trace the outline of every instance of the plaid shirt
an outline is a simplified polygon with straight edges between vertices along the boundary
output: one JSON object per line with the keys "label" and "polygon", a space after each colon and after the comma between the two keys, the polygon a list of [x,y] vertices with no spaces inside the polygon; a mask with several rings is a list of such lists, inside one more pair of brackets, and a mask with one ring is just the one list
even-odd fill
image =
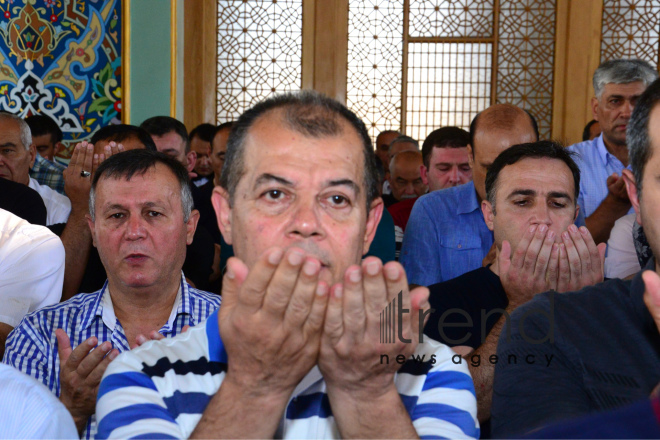
{"label": "plaid shirt", "polygon": [[67,167],[55,162],[48,161],[37,154],[34,165],[29,173],[30,177],[34,178],[39,184],[48,186],[61,194],[65,195],[64,186],[64,181],[63,172]]}
{"label": "plaid shirt", "polygon": [[[72,349],[90,337],[97,336],[99,345],[108,340],[120,352],[129,351],[130,347],[122,326],[115,314],[106,282],[102,289],[92,294],[79,294],[62,303],[41,309],[27,315],[8,337],[3,362],[10,365],[35,378],[47,386],[56,396],[60,396],[60,382],[59,378],[60,364],[55,329],[62,328],[70,338]],[[220,296],[197,290],[188,285],[182,275],[181,286],[168,322],[158,331],[166,337],[173,337],[180,333],[185,325],[194,326],[205,320],[219,307],[221,300]],[[94,437],[96,432],[96,419],[93,415],[88,421],[83,438],[89,439]]]}

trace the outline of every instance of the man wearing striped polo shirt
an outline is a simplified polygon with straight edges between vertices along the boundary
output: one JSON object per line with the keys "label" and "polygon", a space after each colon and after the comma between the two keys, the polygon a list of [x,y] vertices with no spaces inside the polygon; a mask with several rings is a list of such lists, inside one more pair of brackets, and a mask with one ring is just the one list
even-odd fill
{"label": "man wearing striped polo shirt", "polygon": [[[99,426],[97,438],[308,438],[479,437],[474,388],[465,364],[454,364],[450,348],[428,339],[418,343],[418,336],[428,305],[428,289],[422,287],[409,291],[404,270],[396,261],[384,265],[375,256],[361,260],[371,244],[384,207],[378,194],[375,156],[364,124],[341,104],[312,92],[276,96],[256,105],[241,116],[230,135],[220,186],[214,190],[213,201],[222,235],[233,246],[236,257],[229,260],[223,283],[223,305],[206,322],[171,340],[154,341],[119,357],[108,367],[98,392],[97,411]],[[381,320],[384,308],[398,313],[394,321]]]}
{"label": "man wearing striped polo shirt", "polygon": [[[45,384],[69,410],[83,438],[93,438],[96,432],[95,403],[99,382],[106,368],[120,352],[128,351],[146,340],[174,336],[182,332],[185,326],[194,326],[206,319],[219,305],[221,297],[195,289],[186,283],[182,270],[187,245],[191,242],[199,216],[198,212],[193,210],[187,171],[178,161],[163,154],[142,149],[119,152],[103,162],[95,172],[90,191],[90,212],[87,217],[93,239],[108,277],[102,289],[92,294],[79,294],[62,303],[44,308],[27,315],[9,336],[3,360]],[[77,146],[70,166],[84,178],[91,178],[93,149]],[[79,160],[81,154],[88,160]]]}

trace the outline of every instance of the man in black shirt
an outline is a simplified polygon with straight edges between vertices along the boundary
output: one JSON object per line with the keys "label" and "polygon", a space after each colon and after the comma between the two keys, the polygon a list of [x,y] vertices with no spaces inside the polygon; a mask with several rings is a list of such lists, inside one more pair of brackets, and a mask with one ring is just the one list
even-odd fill
{"label": "man in black shirt", "polygon": [[500,154],[489,168],[486,178],[486,199],[481,204],[487,227],[495,233],[496,261],[487,268],[480,268],[448,281],[430,286],[430,301],[433,311],[425,330],[427,335],[453,346],[456,352],[469,359],[477,396],[480,423],[489,419],[494,367],[489,360],[495,352],[502,327],[513,310],[530,300],[535,294],[549,290],[568,291],[602,281],[605,244],[597,247],[586,228],[576,228],[574,224],[578,213],[577,198],[579,186],[579,170],[569,154],[560,145],[547,141],[512,146]]}
{"label": "man in black shirt", "polygon": [[[660,380],[660,334],[656,325],[660,319],[660,264],[652,258],[644,270],[631,281],[615,279],[568,294],[556,295],[551,292],[539,295],[513,315],[510,322],[511,338],[501,338],[497,356],[533,351],[540,356],[553,356],[555,360],[547,369],[521,363],[510,365],[497,365],[493,402],[493,433],[498,436],[509,437],[531,432],[550,423],[592,412],[617,408],[636,400],[648,399]],[[623,170],[628,196],[655,256],[660,255],[660,155],[657,151],[660,147],[660,80],[655,80],[638,99],[627,127],[627,139],[632,170]],[[530,308],[543,312],[524,315]]]}
{"label": "man in black shirt", "polygon": [[0,177],[0,208],[10,212],[33,224],[46,226],[47,211],[42,198],[36,191],[29,187]]}

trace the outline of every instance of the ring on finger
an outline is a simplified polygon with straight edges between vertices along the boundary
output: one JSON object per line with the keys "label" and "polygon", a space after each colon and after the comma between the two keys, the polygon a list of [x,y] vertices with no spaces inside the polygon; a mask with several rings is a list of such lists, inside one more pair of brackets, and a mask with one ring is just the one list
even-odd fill
{"label": "ring on finger", "polygon": [[83,170],[82,172],[81,170],[80,176],[84,178],[90,177],[91,175],[91,173],[87,171]]}

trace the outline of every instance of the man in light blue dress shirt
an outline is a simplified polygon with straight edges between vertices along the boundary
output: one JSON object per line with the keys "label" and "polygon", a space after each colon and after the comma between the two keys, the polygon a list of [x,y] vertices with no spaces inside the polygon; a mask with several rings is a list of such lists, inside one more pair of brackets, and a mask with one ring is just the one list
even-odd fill
{"label": "man in light blue dress shirt", "polygon": [[513,145],[538,141],[538,128],[533,118],[523,110],[510,104],[495,104],[474,117],[470,127],[470,144],[468,148],[468,157],[474,180],[463,185],[432,192],[419,198],[415,204],[405,231],[400,260],[406,271],[409,283],[426,286],[454,278],[479,267],[493,245],[493,234],[486,226],[480,206],[485,196],[485,177],[488,168],[500,153]]}
{"label": "man in light blue dress shirt", "polygon": [[625,215],[633,212],[621,174],[624,168],[630,169],[626,139],[626,129],[633,109],[638,98],[650,83],[658,76],[656,71],[646,62],[639,60],[611,60],[600,65],[594,74],[593,83],[595,96],[592,100],[593,117],[601,126],[602,134],[593,140],[571,145],[568,149],[579,154],[575,159],[580,169],[582,178],[578,203],[586,219],[586,224],[597,244],[606,241],[616,220]]}

